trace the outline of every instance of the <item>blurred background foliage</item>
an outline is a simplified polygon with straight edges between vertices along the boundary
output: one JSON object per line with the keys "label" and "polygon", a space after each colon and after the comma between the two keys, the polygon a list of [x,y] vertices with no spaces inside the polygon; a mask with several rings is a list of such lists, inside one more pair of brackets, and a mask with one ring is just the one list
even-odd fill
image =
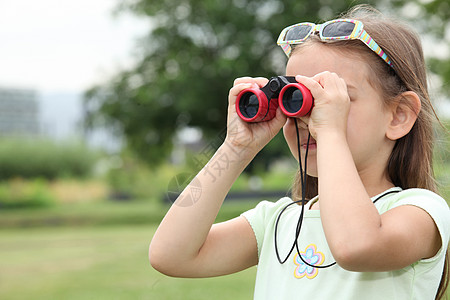
{"label": "blurred background foliage", "polygon": [[[80,195],[80,191],[68,189],[68,182],[72,180],[72,187],[75,181],[81,182],[91,179],[93,174],[95,165],[102,153],[91,149],[85,144],[79,141],[56,142],[46,139],[26,139],[17,137],[0,139],[0,208],[46,207],[56,204],[58,198],[63,202],[68,202],[67,194],[74,193],[72,199]],[[52,188],[59,181],[59,188]]]}
{"label": "blurred background foliage", "polygon": [[86,178],[92,171],[93,165],[100,155],[86,145],[80,142],[64,142],[60,143],[49,140],[43,140],[12,138],[7,138],[0,141],[0,180],[18,177],[27,179],[39,177],[52,180],[58,178],[71,177]]}
{"label": "blurred background foliage", "polygon": [[[173,149],[173,138],[184,128],[189,127],[199,129],[206,141],[213,139],[226,127],[227,94],[235,78],[243,76],[259,76],[268,77],[283,73],[286,60],[283,53],[275,43],[281,29],[288,25],[304,20],[319,22],[335,17],[360,1],[237,0],[212,1],[194,0],[168,0],[164,1],[131,0],[122,2],[117,11],[130,11],[151,21],[152,26],[147,35],[142,38],[137,45],[138,62],[135,67],[121,72],[108,82],[91,88],[85,95],[86,114],[86,128],[106,126],[112,129],[126,141],[126,145],[143,161],[153,166],[167,161]],[[364,1],[384,12],[414,22],[415,28],[440,41],[448,41],[449,5],[447,0],[425,1],[378,1]],[[283,138],[279,136],[256,157],[249,170],[267,170],[269,160],[287,153]],[[442,90],[448,94],[450,75],[448,57],[430,57],[428,61],[433,72],[439,75],[442,80]]]}
{"label": "blurred background foliage", "polygon": [[[283,53],[275,43],[281,29],[300,20],[318,21],[329,18],[351,6],[356,1],[311,1],[235,0],[213,1],[190,0],[180,1],[169,0],[165,1],[124,1],[120,7],[150,19],[153,25],[149,33],[139,41],[137,54],[140,60],[134,69],[125,70],[110,81],[86,91],[87,127],[107,125],[112,127],[122,134],[128,145],[140,158],[152,165],[167,161],[173,146],[173,138],[177,132],[188,126],[200,129],[206,140],[214,139],[226,125],[227,94],[235,78],[245,76],[259,76],[268,77],[283,73],[286,60]],[[277,137],[252,164],[264,164],[272,158],[287,153],[283,140]]]}

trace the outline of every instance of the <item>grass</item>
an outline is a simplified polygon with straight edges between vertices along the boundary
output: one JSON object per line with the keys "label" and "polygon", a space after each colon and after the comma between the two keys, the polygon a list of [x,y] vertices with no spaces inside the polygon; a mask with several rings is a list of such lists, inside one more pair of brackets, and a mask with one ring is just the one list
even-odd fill
{"label": "grass", "polygon": [[[240,273],[218,278],[202,279],[180,279],[167,277],[157,272],[150,266],[147,258],[148,246],[158,223],[162,220],[169,206],[165,204],[158,204],[154,201],[130,201],[126,202],[101,202],[68,204],[42,209],[0,210],[0,299],[212,299],[252,299],[255,276],[255,268]],[[255,206],[257,202],[239,201],[226,202],[216,220],[221,221],[230,219]]]}
{"label": "grass", "polygon": [[147,259],[148,245],[157,225],[123,225],[119,226],[71,227],[42,227],[31,229],[16,228],[0,230],[0,299],[38,299],[93,299],[97,300],[108,299],[171,299],[195,299],[199,300],[206,299],[252,299],[256,268],[252,268],[236,274],[216,278],[200,279],[186,279],[170,278],[159,273],[150,266]]}
{"label": "grass", "polygon": [[[148,245],[156,228],[168,209],[168,204],[159,204],[155,201],[129,201],[125,202],[110,202],[72,203],[41,209],[0,210],[0,299],[160,299],[252,299],[256,269],[252,268],[243,272],[218,278],[200,279],[180,279],[167,277],[157,272],[149,265],[147,257]],[[256,201],[226,201],[219,214],[217,221],[227,220],[256,205]],[[448,201],[450,194],[448,188],[448,167],[440,167],[444,196]]]}
{"label": "grass", "polygon": [[0,299],[212,299],[250,299],[253,294],[255,272],[254,268],[232,275],[219,278],[203,279],[178,279],[165,276],[152,269],[147,260],[148,245],[155,230],[155,225],[137,226],[125,226],[89,227],[66,227],[27,229],[0,229]]}

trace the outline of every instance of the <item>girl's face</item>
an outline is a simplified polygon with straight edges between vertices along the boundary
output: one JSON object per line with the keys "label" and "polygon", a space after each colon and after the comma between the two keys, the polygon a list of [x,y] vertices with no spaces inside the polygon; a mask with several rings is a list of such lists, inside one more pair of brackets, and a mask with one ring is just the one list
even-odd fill
{"label": "girl's face", "polygon": [[[351,103],[347,123],[347,141],[354,160],[359,173],[371,174],[374,168],[385,168],[394,143],[386,137],[386,128],[390,121],[388,111],[384,106],[381,96],[368,81],[369,69],[363,60],[346,52],[340,52],[320,44],[308,44],[294,52],[287,63],[286,72],[287,76],[301,75],[311,77],[324,71],[333,72],[345,80]],[[294,121],[290,118],[283,128],[284,136],[293,155],[298,160],[296,132]],[[302,162],[303,164],[308,134],[308,128],[309,116],[298,118]],[[311,176],[317,177],[316,148],[315,140],[311,137],[309,146],[307,172]]]}

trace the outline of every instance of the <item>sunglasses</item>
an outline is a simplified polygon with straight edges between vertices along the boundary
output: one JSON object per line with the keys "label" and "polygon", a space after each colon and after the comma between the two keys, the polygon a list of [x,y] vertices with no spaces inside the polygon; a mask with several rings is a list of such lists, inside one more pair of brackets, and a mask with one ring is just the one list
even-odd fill
{"label": "sunglasses", "polygon": [[292,50],[291,45],[300,44],[306,41],[307,38],[313,34],[318,33],[321,40],[352,40],[357,39],[361,41],[365,44],[386,62],[389,66],[394,67],[391,61],[381,48],[369,35],[363,28],[363,24],[361,21],[350,19],[335,19],[322,24],[317,24],[305,22],[296,24],[283,29],[276,43],[281,47],[288,57]]}

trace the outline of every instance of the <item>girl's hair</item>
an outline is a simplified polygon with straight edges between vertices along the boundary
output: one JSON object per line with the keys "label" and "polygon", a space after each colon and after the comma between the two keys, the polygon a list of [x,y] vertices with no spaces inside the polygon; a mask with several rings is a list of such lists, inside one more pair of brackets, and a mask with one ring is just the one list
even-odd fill
{"label": "girl's hair", "polygon": [[[324,42],[313,35],[306,43],[295,46],[292,53],[305,45],[316,43],[320,43],[338,50],[342,53],[360,56],[369,68],[370,74],[368,80],[373,87],[380,91],[386,106],[390,105],[395,101],[405,101],[399,95],[406,91],[413,91],[419,96],[421,103],[421,109],[414,125],[409,133],[397,141],[390,156],[386,171],[393,184],[403,189],[414,188],[421,188],[430,190],[437,193],[437,186],[434,176],[432,164],[432,159],[434,139],[433,124],[434,119],[438,119],[432,105],[428,94],[426,70],[420,39],[417,33],[408,26],[395,20],[383,16],[379,12],[367,5],[359,5],[340,17],[360,20],[364,24],[364,28],[384,51],[393,63],[394,68],[391,67],[361,41],[356,40]],[[447,252],[444,269],[436,299],[443,299],[449,279],[448,256]],[[308,200],[318,194],[318,179],[307,175],[305,193]],[[298,170],[292,190],[292,196],[294,200],[301,199],[300,170]]]}

